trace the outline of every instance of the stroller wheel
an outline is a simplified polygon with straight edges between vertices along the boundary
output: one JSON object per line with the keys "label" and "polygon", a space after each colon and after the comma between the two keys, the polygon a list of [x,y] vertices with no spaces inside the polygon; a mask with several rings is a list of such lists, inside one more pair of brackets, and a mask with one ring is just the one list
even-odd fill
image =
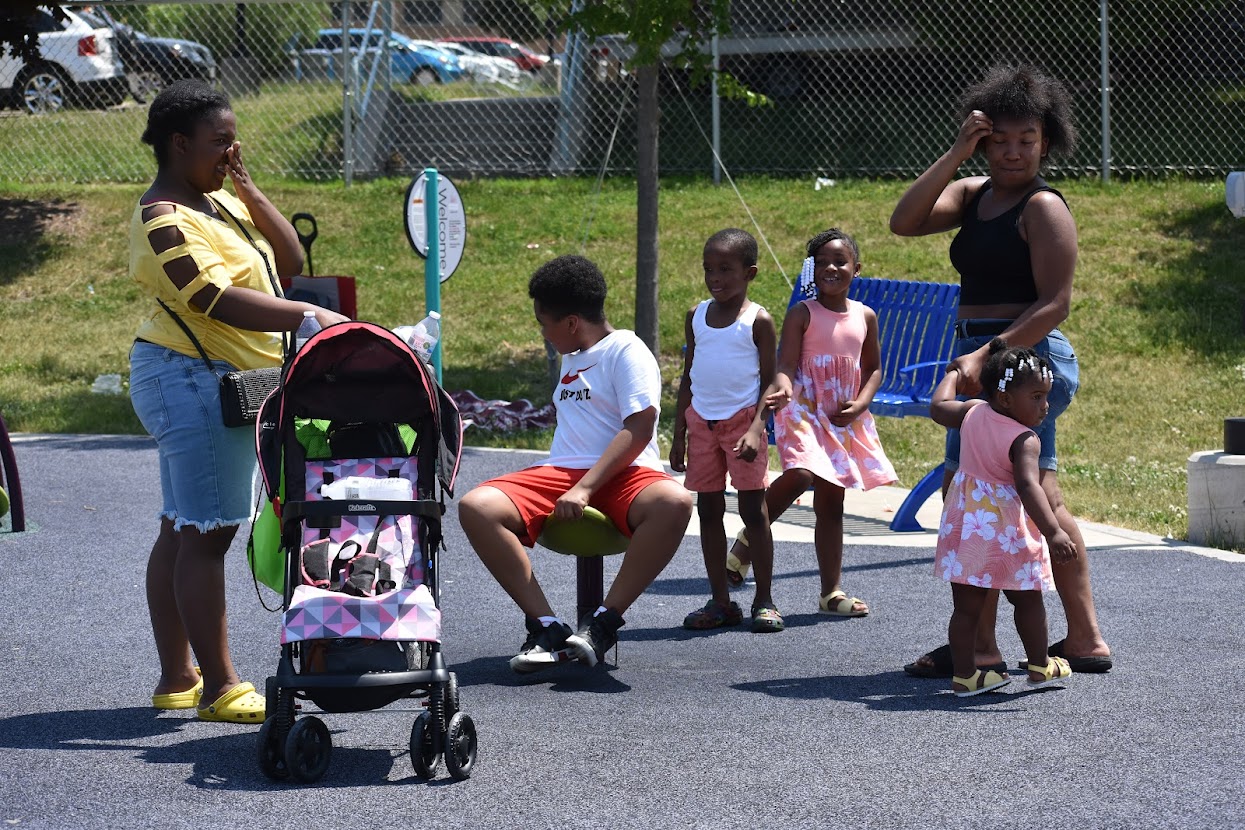
{"label": "stroller wheel", "polygon": [[465,780],[471,776],[477,753],[477,735],[473,720],[469,715],[459,712],[450,719],[447,731],[445,759],[448,773],[456,780]]}
{"label": "stroller wheel", "polygon": [[261,725],[258,736],[257,758],[261,771],[269,778],[276,781],[286,780],[289,776],[289,770],[285,762],[284,753],[275,719],[268,719]]}
{"label": "stroller wheel", "polygon": [[422,712],[412,725],[410,740],[410,751],[415,775],[419,778],[425,780],[434,778],[440,765],[441,755],[436,749],[434,738],[431,712]]}
{"label": "stroller wheel", "polygon": [[320,719],[313,716],[297,720],[291,727],[285,743],[284,754],[285,764],[290,774],[297,780],[304,783],[313,783],[323,776],[329,765],[332,747],[331,738],[328,728]]}

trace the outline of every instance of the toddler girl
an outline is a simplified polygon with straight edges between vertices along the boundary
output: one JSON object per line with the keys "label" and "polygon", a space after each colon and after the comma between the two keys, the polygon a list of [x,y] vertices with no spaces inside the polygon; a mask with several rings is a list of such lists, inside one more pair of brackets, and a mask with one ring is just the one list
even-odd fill
{"label": "toddler girl", "polygon": [[1073,673],[1066,659],[1047,656],[1048,634],[1042,591],[1054,589],[1050,561],[1069,562],[1077,556],[1076,546],[1060,525],[1038,478],[1039,441],[1033,430],[1045,419],[1053,377],[1047,362],[1030,348],[1009,348],[1003,339],[994,338],[980,376],[985,400],[956,401],[957,369],[950,370],[934,392],[930,416],[940,425],[961,430],[961,463],[946,494],[935,559],[936,573],[951,584],[954,608],[948,631],[953,664],[953,692],[964,698],[997,689],[1011,681],[1006,672],[977,669],[974,662],[974,638],[989,589],[1001,589],[1015,608],[1015,623],[1027,655],[1028,683],[1035,688],[1057,684]]}

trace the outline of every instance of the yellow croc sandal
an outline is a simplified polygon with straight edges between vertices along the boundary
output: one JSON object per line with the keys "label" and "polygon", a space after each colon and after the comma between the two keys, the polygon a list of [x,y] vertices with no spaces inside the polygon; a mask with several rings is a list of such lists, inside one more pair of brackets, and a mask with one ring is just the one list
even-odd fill
{"label": "yellow croc sandal", "polygon": [[[750,569],[750,563],[744,563],[732,553],[728,553],[726,564],[726,573],[728,584],[733,588],[739,588],[744,584]],[[748,541],[746,537],[746,529],[740,529],[734,540],[744,547],[748,547]]]}
{"label": "yellow croc sandal", "polygon": [[243,682],[226,692],[210,705],[197,707],[197,715],[200,720],[215,722],[250,723],[259,724],[265,720],[265,698],[255,692],[254,686],[248,682]]}
{"label": "yellow croc sandal", "polygon": [[863,601],[855,597],[848,597],[844,591],[836,590],[820,598],[819,607],[820,613],[846,617],[860,617],[867,616],[869,612],[866,606],[863,610],[855,610],[856,605],[866,605]]}
{"label": "yellow croc sandal", "polygon": [[995,690],[1010,683],[1011,679],[1007,674],[994,671],[983,671],[978,669],[969,678],[953,676],[953,683],[965,687],[961,690],[952,688],[956,697],[971,697]]}
{"label": "yellow croc sandal", "polygon": [[[1029,673],[1028,684],[1029,689],[1041,689],[1063,684],[1074,672],[1065,658],[1059,657],[1049,657],[1046,666],[1041,669],[1034,667],[1032,663],[1028,664],[1027,669]],[[1039,675],[1038,679],[1034,679],[1034,675]]]}
{"label": "yellow croc sandal", "polygon": [[152,694],[151,699],[154,708],[160,710],[177,710],[194,708],[198,706],[202,694],[203,684],[200,669],[196,666],[195,670],[200,676],[195,685],[189,689],[184,691],[161,694]]}

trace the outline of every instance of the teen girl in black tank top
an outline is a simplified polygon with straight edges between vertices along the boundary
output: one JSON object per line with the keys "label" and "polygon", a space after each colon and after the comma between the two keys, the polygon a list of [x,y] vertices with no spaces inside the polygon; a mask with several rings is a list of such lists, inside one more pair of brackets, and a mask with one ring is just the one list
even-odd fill
{"label": "teen girl in black tank top", "polygon": [[983,306],[1013,304],[1032,304],[1038,297],[1028,243],[1020,236],[1019,221],[1027,202],[1036,193],[1049,191],[1063,199],[1061,194],[1044,183],[1025,194],[1015,205],[998,216],[988,220],[982,220],[977,213],[984,194],[992,188],[988,180],[978,191],[964,211],[960,229],[950,245],[950,261],[961,277],[961,306]]}

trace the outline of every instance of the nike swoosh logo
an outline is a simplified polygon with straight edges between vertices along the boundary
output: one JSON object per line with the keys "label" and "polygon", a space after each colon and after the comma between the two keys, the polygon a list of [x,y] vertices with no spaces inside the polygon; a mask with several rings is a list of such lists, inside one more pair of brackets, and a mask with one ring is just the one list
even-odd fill
{"label": "nike swoosh logo", "polygon": [[572,383],[579,378],[580,374],[594,367],[597,364],[593,364],[583,368],[573,373],[568,373],[561,378],[561,384],[565,385]]}

